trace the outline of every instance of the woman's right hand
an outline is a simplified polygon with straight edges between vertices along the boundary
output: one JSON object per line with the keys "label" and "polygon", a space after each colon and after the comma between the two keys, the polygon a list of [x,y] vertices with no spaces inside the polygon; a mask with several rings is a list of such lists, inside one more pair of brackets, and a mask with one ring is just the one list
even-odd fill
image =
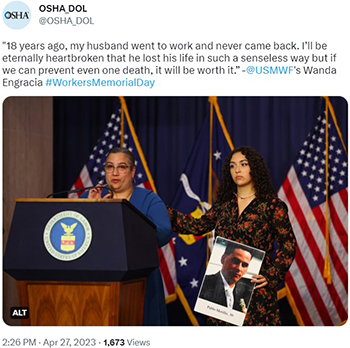
{"label": "woman's right hand", "polygon": [[103,187],[99,185],[94,188],[89,190],[88,198],[95,199],[101,199],[101,196]]}

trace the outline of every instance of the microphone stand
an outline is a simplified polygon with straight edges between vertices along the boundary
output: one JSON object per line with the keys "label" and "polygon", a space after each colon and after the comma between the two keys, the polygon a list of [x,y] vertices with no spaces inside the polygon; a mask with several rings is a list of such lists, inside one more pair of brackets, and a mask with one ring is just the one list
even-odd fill
{"label": "microphone stand", "polygon": [[89,189],[99,188],[99,187],[103,189],[104,188],[108,189],[111,193],[111,194],[113,198],[113,193],[112,189],[108,186],[102,187],[104,186],[93,185],[95,186],[91,186],[78,189],[62,191],[61,192],[57,192],[49,194],[46,198],[54,197],[54,196],[62,194],[67,194],[67,195],[71,193],[78,193],[82,191],[91,190]]}

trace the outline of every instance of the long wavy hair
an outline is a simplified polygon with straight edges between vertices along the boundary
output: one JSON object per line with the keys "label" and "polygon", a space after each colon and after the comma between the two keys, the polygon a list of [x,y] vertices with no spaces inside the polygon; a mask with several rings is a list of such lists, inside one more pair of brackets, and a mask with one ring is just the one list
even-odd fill
{"label": "long wavy hair", "polygon": [[232,155],[239,152],[243,154],[246,158],[250,167],[250,174],[252,177],[253,185],[256,192],[256,196],[259,198],[276,198],[277,194],[272,185],[269,170],[262,156],[252,147],[245,146],[236,148],[235,148],[225,160],[221,175],[221,183],[219,187],[217,197],[218,197],[218,201],[223,202],[231,200],[237,192],[237,187],[232,178],[230,170],[230,162]]}

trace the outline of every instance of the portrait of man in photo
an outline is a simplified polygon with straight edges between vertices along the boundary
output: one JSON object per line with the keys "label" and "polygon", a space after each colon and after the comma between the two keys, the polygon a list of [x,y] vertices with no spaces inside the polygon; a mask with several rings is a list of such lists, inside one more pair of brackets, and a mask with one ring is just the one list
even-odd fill
{"label": "portrait of man in photo", "polygon": [[242,277],[247,273],[249,265],[252,259],[252,251],[247,247],[241,244],[235,243],[228,243],[221,257],[221,262],[222,266],[220,271],[214,274],[206,275],[199,295],[200,298],[207,300],[240,312],[246,313],[248,305],[254,286],[249,279]]}

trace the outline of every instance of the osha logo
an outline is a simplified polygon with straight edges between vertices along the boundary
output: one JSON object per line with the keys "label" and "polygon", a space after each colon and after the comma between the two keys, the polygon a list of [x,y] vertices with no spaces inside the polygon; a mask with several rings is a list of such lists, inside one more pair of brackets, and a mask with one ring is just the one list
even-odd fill
{"label": "osha logo", "polygon": [[3,19],[5,23],[9,28],[14,29],[22,29],[28,25],[30,21],[31,17],[31,12],[29,8],[25,3],[19,1],[15,1],[10,3],[4,8],[3,13]]}

